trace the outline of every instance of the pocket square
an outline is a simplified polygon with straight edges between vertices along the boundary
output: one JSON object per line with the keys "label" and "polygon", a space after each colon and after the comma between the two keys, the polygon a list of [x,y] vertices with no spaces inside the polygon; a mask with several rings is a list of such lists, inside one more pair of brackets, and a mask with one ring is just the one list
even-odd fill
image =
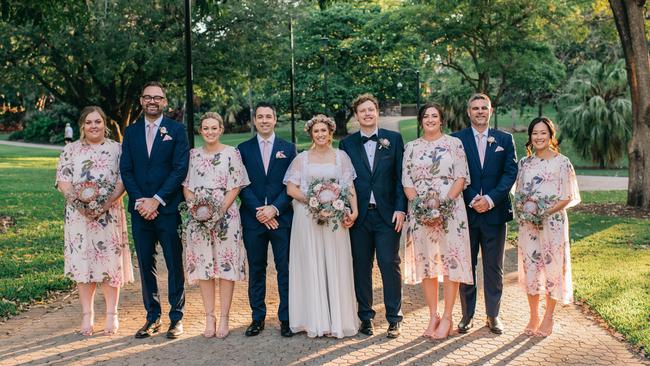
{"label": "pocket square", "polygon": [[174,139],[169,135],[165,135],[163,139],[163,141],[170,141]]}
{"label": "pocket square", "polygon": [[497,146],[495,150],[495,152],[497,152],[504,151],[504,150],[501,146]]}

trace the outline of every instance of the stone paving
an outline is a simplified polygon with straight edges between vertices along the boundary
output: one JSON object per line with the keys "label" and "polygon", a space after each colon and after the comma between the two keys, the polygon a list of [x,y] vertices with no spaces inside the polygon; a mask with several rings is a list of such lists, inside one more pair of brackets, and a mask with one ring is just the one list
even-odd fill
{"label": "stone paving", "polygon": [[[120,312],[121,328],[116,336],[103,336],[104,305],[100,293],[96,298],[96,334],[90,337],[81,336],[76,331],[80,323],[81,309],[75,294],[47,305],[38,306],[0,325],[0,365],[88,365],[97,364],[120,365],[278,365],[318,365],[323,364],[346,365],[483,365],[543,365],[650,365],[650,361],[631,350],[627,344],[604,329],[575,305],[557,307],[554,333],[548,338],[529,337],[522,334],[528,312],[526,298],[516,284],[516,251],[513,246],[507,249],[505,286],[501,315],[506,325],[505,333],[497,337],[478,324],[467,334],[462,335],[455,332],[445,341],[429,341],[420,336],[427,322],[428,310],[424,303],[419,286],[405,286],[403,310],[405,315],[401,337],[393,340],[385,338],[386,325],[378,270],[374,272],[375,289],[376,331],[374,336],[358,335],[340,340],[328,338],[309,339],[304,333],[286,339],[279,335],[279,323],[274,312],[278,304],[274,269],[270,264],[267,305],[270,309],[265,330],[258,337],[246,337],[242,334],[250,321],[245,282],[237,283],[230,317],[231,333],[225,340],[203,338],[204,318],[198,287],[187,287],[187,303],[184,321],[186,332],[179,340],[168,340],[162,332],[149,339],[136,339],[132,336],[145,320],[138,282],[125,287],[121,295]],[[481,294],[476,319],[484,319],[483,300]],[[165,278],[164,259],[160,256],[160,278]],[[458,323],[460,307],[457,303],[454,319]],[[164,330],[169,321],[163,317]]]}

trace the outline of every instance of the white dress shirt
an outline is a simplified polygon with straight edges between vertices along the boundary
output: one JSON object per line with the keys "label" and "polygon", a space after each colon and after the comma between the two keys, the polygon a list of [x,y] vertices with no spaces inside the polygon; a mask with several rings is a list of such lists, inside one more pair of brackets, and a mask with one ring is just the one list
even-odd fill
{"label": "white dress shirt", "polygon": [[[482,138],[486,141],[483,148],[487,150],[487,139],[489,135],[489,128],[487,129],[483,132],[482,133],[478,131],[472,126],[471,128],[474,136],[477,149],[479,148],[478,141],[478,135],[482,135]],[[494,206],[493,200],[489,197],[489,195],[483,195],[483,194],[482,189],[479,195],[475,196],[469,206],[472,207],[474,201],[478,199],[481,194],[484,198],[485,197],[489,204],[489,209],[492,209]],[[487,151],[484,151],[484,157],[486,152]],[[477,153],[479,153],[480,154],[481,153],[477,151]]]}
{"label": "white dress shirt", "polygon": [[[371,171],[374,164],[374,160],[376,151],[377,143],[376,141],[369,140],[363,145],[367,156]],[[378,136],[378,127],[373,132],[369,134],[365,134],[362,130],[360,133],[362,137],[371,137],[373,134]],[[376,204],[375,198],[374,196],[374,192],[371,191],[369,203]]]}
{"label": "white dress shirt", "polygon": [[[273,132],[269,138],[265,139],[258,134],[257,135],[258,146],[260,150],[260,156],[264,157],[264,146],[263,141],[267,141],[269,145],[269,164],[270,166],[271,154],[273,150],[273,149],[275,138],[275,133]],[[279,216],[279,210],[273,205],[270,206],[274,208],[276,212],[276,216]],[[266,196],[265,199],[265,205],[268,205],[267,198]]]}

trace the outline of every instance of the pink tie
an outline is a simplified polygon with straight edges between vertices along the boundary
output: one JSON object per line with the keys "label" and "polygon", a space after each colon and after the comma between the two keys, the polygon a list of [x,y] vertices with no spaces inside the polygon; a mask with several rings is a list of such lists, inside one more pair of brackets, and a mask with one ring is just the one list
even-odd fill
{"label": "pink tie", "polygon": [[147,123],[147,129],[146,140],[148,155],[150,156],[155,137],[155,124],[151,123]]}
{"label": "pink tie", "polygon": [[262,158],[263,158],[264,169],[266,173],[268,173],[268,169],[270,158],[270,141],[264,140],[262,140],[263,146],[263,154]]}
{"label": "pink tie", "polygon": [[477,147],[478,149],[481,166],[482,167],[483,167],[485,156],[486,149],[485,144],[485,136],[482,134],[478,134],[477,137],[478,143]]}

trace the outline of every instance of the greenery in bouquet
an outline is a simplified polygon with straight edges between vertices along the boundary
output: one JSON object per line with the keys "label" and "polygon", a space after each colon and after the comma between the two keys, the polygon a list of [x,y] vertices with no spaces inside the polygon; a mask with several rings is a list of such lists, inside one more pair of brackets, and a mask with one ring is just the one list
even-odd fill
{"label": "greenery in bouquet", "polygon": [[181,218],[181,223],[178,231],[181,238],[184,238],[183,233],[187,233],[188,226],[191,225],[207,237],[210,237],[212,230],[219,229],[224,225],[219,225],[222,218],[220,214],[221,203],[211,196],[199,196],[192,200],[180,203],[178,207]]}
{"label": "greenery in bouquet", "polygon": [[343,187],[334,179],[317,178],[310,183],[307,192],[308,210],[319,225],[332,225],[333,230],[338,229],[339,225],[343,220],[349,209],[349,188]]}
{"label": "greenery in bouquet", "polygon": [[411,212],[417,224],[435,228],[442,228],[447,232],[447,228],[448,222],[447,218],[453,215],[455,203],[451,198],[440,199],[440,194],[437,192],[430,192],[423,196],[416,196],[411,202]]}
{"label": "greenery in bouquet", "polygon": [[534,195],[534,192],[531,193],[517,192],[514,197],[515,203],[515,213],[517,221],[520,224],[527,223],[535,226],[537,229],[542,230],[543,226],[543,220],[548,206],[549,198],[541,198]]}
{"label": "greenery in bouquet", "polygon": [[114,184],[102,179],[98,180],[81,182],[81,183],[74,184],[74,195],[69,201],[72,206],[89,218],[98,219],[100,215],[104,213],[104,206],[110,198],[114,190]]}

